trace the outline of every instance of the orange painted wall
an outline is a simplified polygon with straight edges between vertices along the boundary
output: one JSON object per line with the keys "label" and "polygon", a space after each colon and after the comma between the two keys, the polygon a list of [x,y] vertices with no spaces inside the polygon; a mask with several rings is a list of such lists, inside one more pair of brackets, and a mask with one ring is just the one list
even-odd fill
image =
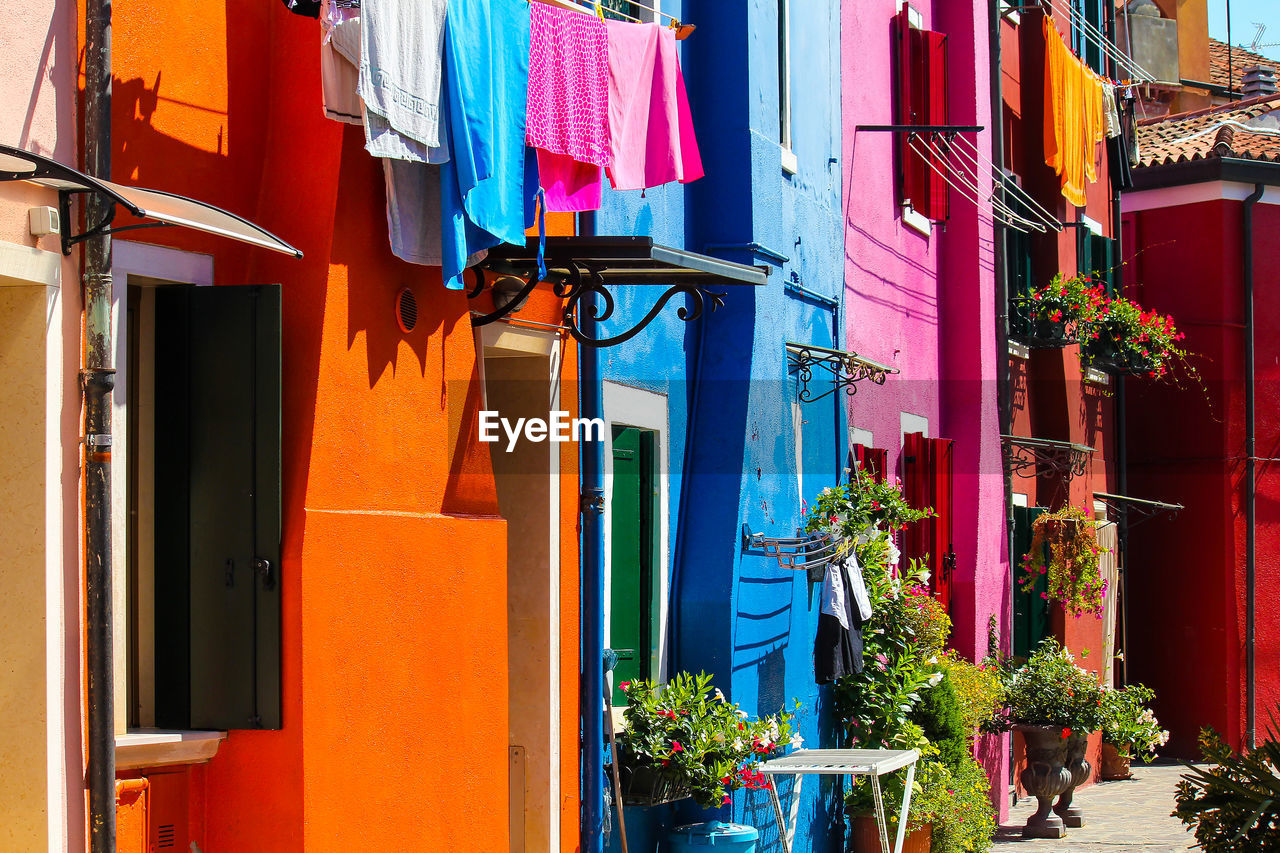
{"label": "orange painted wall", "polygon": [[[279,282],[284,285],[283,556],[282,560],[284,729],[278,732],[234,732],[200,775],[203,849],[277,853],[364,849],[506,849],[508,832],[505,538],[486,448],[475,441],[479,397],[475,346],[464,294],[443,290],[438,271],[400,262],[388,252],[381,168],[363,149],[362,131],[330,122],[321,114],[317,22],[291,15],[279,3],[245,0],[214,4],[183,0],[118,0],[114,10],[114,179],[199,197],[251,219],[304,250],[301,262],[172,228],[139,232],[139,239],[214,254],[217,283]],[[568,850],[578,845],[577,448],[565,444],[562,481],[563,833]],[[407,335],[396,327],[392,300],[407,285],[419,296],[420,324]],[[572,346],[565,363],[565,402],[576,400]]]}

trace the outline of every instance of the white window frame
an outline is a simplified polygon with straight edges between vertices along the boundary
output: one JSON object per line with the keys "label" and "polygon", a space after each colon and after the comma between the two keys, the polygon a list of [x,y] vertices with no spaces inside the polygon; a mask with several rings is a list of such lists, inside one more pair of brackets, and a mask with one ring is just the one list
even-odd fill
{"label": "white window frame", "polygon": [[128,639],[129,587],[128,517],[129,509],[128,472],[132,463],[128,431],[129,365],[129,331],[127,323],[128,289],[131,277],[143,277],[160,286],[177,285],[213,286],[214,276],[214,256],[140,242],[119,240],[112,243],[112,332],[115,337],[115,383],[112,398],[112,435],[114,483],[112,492],[111,527],[114,546],[112,556],[112,605],[117,617],[113,622],[114,700],[117,763],[123,767],[169,764],[209,760],[226,733],[180,732],[158,737],[152,731],[129,728],[128,680],[131,668]]}
{"label": "white window frame", "polygon": [[791,0],[778,0],[778,38],[779,60],[778,64],[779,126],[779,140],[782,170],[789,175],[798,173],[798,160],[794,150],[794,143],[792,131],[792,114],[791,91],[792,77],[791,26]]}
{"label": "white window frame", "polygon": [[[668,643],[670,551],[669,534],[670,476],[670,438],[669,401],[667,395],[610,381],[603,381],[603,406],[606,423],[604,542],[604,640],[607,648],[609,641],[611,590],[612,501],[608,499],[613,489],[613,429],[615,425],[648,430],[656,433],[658,505],[656,521],[658,529],[657,569],[654,573],[654,598],[658,603],[658,619],[653,628],[651,670],[657,682],[665,682],[669,675],[666,665]],[[608,683],[612,690],[612,672]]]}
{"label": "white window frame", "polygon": [[[903,200],[901,204],[901,217],[904,225],[926,237],[931,237],[933,223],[925,216],[917,211],[909,200]],[[905,0],[900,7],[907,12],[909,25],[914,29],[922,29],[924,25],[922,14]]]}

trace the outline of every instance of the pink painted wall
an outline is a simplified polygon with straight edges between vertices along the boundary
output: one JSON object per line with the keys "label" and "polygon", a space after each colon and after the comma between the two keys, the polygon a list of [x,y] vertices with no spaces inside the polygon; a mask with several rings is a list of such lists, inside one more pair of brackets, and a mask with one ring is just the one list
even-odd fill
{"label": "pink painted wall", "polygon": [[[893,134],[856,131],[859,124],[893,124],[894,57],[891,22],[901,4],[895,0],[859,0],[842,8],[842,102],[845,224],[846,348],[901,370],[882,387],[867,385],[850,401],[850,424],[871,432],[875,446],[889,449],[891,467],[900,470],[902,412],[927,417],[929,436],[954,438],[956,571],[953,596],[953,646],[967,656],[980,658],[986,653],[988,617],[996,615],[1004,637],[1010,604],[998,414],[993,245],[991,215],[952,190],[950,222],[926,236],[904,224],[899,212]],[[925,27],[949,34],[948,99],[953,123],[991,127],[986,4],[916,0]],[[979,753],[995,782],[993,791],[1004,792],[1008,755],[1002,739],[979,744]],[[975,136],[980,153],[990,159],[990,132]],[[1007,812],[1007,796],[996,796],[1003,817]]]}

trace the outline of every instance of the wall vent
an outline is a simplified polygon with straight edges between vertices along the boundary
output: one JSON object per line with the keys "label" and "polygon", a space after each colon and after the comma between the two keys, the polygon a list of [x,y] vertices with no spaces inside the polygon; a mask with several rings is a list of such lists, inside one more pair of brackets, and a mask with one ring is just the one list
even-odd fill
{"label": "wall vent", "polygon": [[175,824],[166,824],[158,826],[157,839],[157,849],[172,848],[176,847],[176,840],[177,832]]}
{"label": "wall vent", "polygon": [[409,333],[415,328],[418,320],[418,309],[415,294],[407,287],[400,290],[396,299],[396,310],[398,324],[402,332]]}

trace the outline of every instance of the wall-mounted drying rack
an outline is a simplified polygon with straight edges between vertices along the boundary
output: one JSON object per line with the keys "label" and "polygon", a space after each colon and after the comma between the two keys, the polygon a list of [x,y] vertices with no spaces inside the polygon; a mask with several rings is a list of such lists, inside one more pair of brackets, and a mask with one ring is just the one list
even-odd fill
{"label": "wall-mounted drying rack", "polygon": [[820,582],[828,565],[846,555],[850,546],[849,540],[836,538],[832,533],[814,533],[799,537],[768,537],[761,533],[753,533],[745,522],[742,528],[742,549],[744,553],[756,553],[774,557],[783,569],[807,572],[811,581]]}

